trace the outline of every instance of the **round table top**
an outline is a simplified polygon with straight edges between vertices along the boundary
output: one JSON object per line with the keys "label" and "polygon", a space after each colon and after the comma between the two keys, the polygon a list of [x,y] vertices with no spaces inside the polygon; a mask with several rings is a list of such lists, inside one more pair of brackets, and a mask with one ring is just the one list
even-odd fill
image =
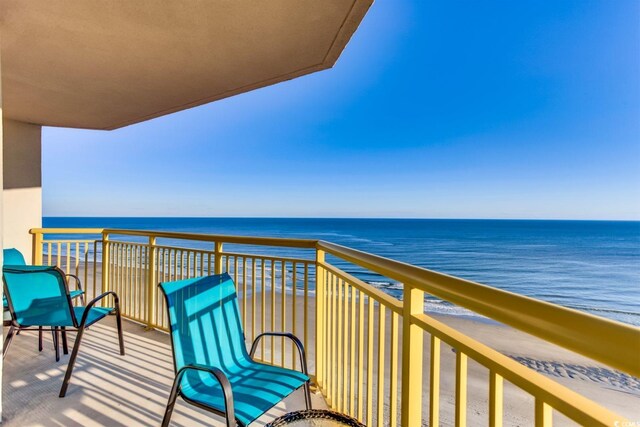
{"label": "round table top", "polygon": [[337,426],[367,427],[355,419],[343,414],[328,410],[308,409],[293,412],[283,415],[264,427],[297,426],[295,427],[312,426],[322,427]]}

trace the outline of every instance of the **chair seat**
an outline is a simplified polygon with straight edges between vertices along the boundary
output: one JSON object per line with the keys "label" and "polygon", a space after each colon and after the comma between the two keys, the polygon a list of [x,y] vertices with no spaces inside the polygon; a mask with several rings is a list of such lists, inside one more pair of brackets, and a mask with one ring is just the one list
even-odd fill
{"label": "chair seat", "polygon": [[[71,299],[74,299],[84,294],[84,291],[82,290],[73,290],[69,292],[70,294]],[[4,309],[8,309],[8,302],[5,295],[3,295],[3,307]]]}
{"label": "chair seat", "polygon": [[[89,312],[86,324],[84,325],[88,326],[103,318],[113,312],[114,308],[106,307],[92,307]],[[79,323],[87,307],[73,307],[76,318]]]}
{"label": "chair seat", "polygon": [[[18,322],[24,326],[64,327],[68,327],[72,328],[75,326],[69,322],[68,311],[66,316],[63,310],[53,310],[51,311],[43,311],[39,314],[35,314],[29,317],[29,321],[28,324],[22,324],[23,323],[19,317]],[[113,308],[92,307],[90,310],[86,324],[88,326],[101,319],[113,311]],[[86,307],[73,307],[74,313],[78,322],[80,322],[85,311]]]}
{"label": "chair seat", "polygon": [[[225,372],[231,384],[233,395],[236,419],[247,426],[308,381],[309,377],[301,372],[245,360],[241,365]],[[214,409],[221,412],[225,410],[222,390],[218,382],[211,374],[192,370],[185,373],[181,385],[181,394],[185,399]]]}

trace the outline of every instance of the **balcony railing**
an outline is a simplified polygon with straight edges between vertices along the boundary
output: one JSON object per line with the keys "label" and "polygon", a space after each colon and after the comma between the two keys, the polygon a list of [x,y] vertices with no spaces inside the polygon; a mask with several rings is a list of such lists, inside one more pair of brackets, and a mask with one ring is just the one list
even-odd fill
{"label": "balcony railing", "polygon": [[[487,369],[489,426],[501,426],[509,414],[503,411],[506,381],[532,396],[535,426],[551,426],[554,410],[581,425],[622,426],[625,418],[424,313],[425,294],[433,295],[634,376],[640,376],[639,355],[640,332],[638,328],[323,241],[310,240],[104,229],[33,229],[33,264],[56,264],[82,277],[89,297],[110,289],[120,294],[123,316],[151,328],[167,330],[166,312],[157,290],[157,282],[228,272],[237,285],[241,313],[248,341],[267,330],[292,332],[302,339],[308,354],[313,381],[333,409],[350,414],[369,426],[401,426],[439,425],[441,410],[441,378],[455,378],[454,402],[455,424],[466,426],[468,405],[467,374],[470,359]],[[403,283],[403,300],[398,300],[331,264],[329,255]],[[288,343],[276,339],[264,340],[256,357],[267,363],[293,368],[300,364]],[[441,362],[442,343],[455,350],[455,368],[449,372]],[[295,255],[280,257],[285,250]]]}

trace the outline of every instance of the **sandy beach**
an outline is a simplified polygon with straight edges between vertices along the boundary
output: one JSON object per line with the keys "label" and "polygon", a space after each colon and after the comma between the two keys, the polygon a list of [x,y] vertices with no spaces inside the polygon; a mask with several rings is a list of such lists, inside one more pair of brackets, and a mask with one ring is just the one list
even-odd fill
{"label": "sandy beach", "polygon": [[[597,363],[592,360],[569,351],[509,327],[497,324],[460,317],[446,316],[433,316],[455,328],[565,386],[622,415],[633,421],[640,420],[640,380],[636,378]],[[470,407],[468,414],[470,425],[486,425],[486,406],[488,390],[488,371],[471,362],[469,368],[469,399]],[[533,399],[516,387],[505,384],[505,425],[533,425]],[[455,384],[453,375],[443,375],[443,389],[453,390]],[[554,419],[554,425],[573,425],[557,413]],[[456,359],[453,357],[444,365],[447,372],[454,373]],[[454,416],[446,411],[441,421],[446,425],[452,425]],[[447,351],[454,352],[447,346]]]}

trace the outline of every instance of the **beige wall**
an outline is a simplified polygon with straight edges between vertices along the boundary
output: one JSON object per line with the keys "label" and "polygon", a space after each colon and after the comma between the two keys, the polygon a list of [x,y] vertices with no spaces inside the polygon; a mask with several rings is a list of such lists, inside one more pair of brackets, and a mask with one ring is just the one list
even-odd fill
{"label": "beige wall", "polygon": [[3,119],[3,181],[2,235],[4,248],[16,247],[23,252],[28,262],[31,258],[31,240],[28,229],[41,226],[42,209],[41,166],[41,126],[29,124],[7,119]]}
{"label": "beige wall", "polygon": [[[2,84],[1,59],[0,62],[0,188],[3,188],[3,173],[4,169],[3,160],[3,119]],[[0,248],[3,249],[3,217],[4,219],[3,210],[3,193],[0,192]],[[2,419],[2,382],[3,364],[2,359],[0,356],[0,424]],[[4,349],[4,334],[0,334],[0,346]],[[3,265],[3,259],[2,252],[0,249],[0,267]],[[3,285],[0,289],[0,300],[3,296]]]}

